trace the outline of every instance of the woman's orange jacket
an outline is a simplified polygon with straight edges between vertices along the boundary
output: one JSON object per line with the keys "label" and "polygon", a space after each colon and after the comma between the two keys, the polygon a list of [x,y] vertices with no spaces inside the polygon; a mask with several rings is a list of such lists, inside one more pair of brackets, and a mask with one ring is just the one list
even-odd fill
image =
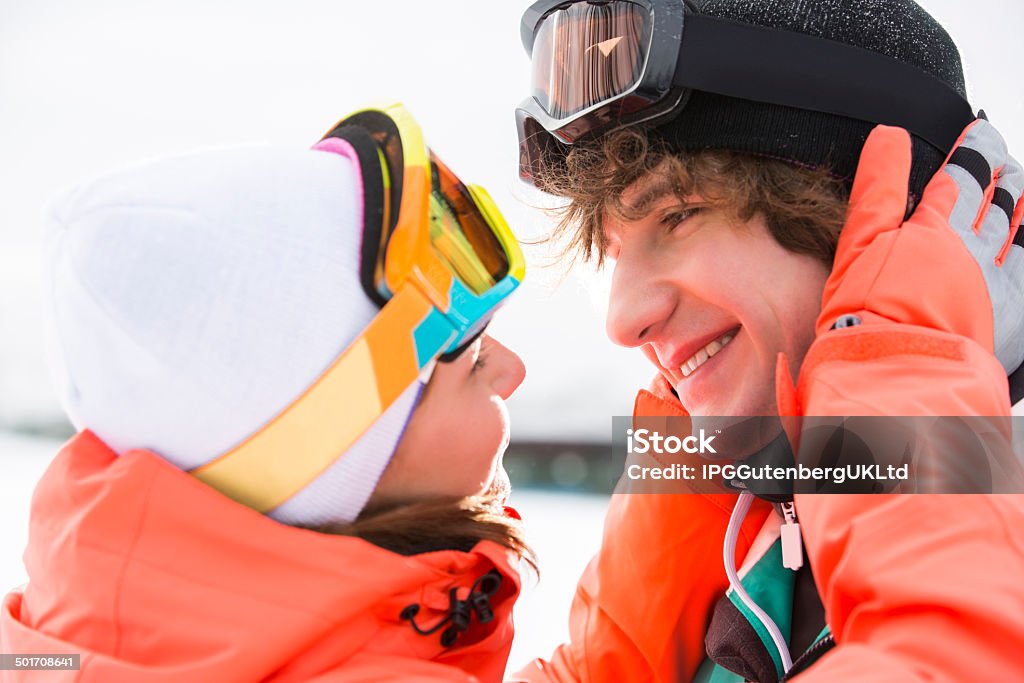
{"label": "woman's orange jacket", "polygon": [[[796,495],[805,548],[837,647],[794,681],[798,683],[974,683],[980,681],[1024,681],[1024,495]],[[690,681],[705,657],[704,637],[714,605],[727,589],[721,548],[733,499],[728,496],[619,494],[611,499],[601,548],[579,581],[570,616],[570,642],[557,648],[549,660],[536,660],[508,681],[613,683]],[[788,371],[780,361],[779,402],[783,415],[964,415],[1007,416],[1010,408],[1005,373],[990,351],[962,337],[908,325],[861,326],[814,348],[803,363],[798,387],[791,387]],[[686,415],[660,376],[650,391],[640,392],[636,415]],[[769,510],[762,504],[754,506],[742,529],[735,557],[739,565]]]}
{"label": "woman's orange jacket", "polygon": [[[444,551],[403,557],[353,537],[333,536],[285,526],[228,499],[149,452],[137,451],[118,457],[90,432],[75,436],[53,461],[34,493],[26,561],[30,582],[4,599],[0,616],[0,653],[81,654],[80,671],[0,671],[0,681],[128,683],[253,681],[337,683],[360,681],[501,681],[513,634],[511,611],[520,581],[505,549],[483,541],[470,552]],[[409,604],[419,604],[418,624],[430,627],[447,613],[451,588],[463,599],[476,579],[493,570],[499,571],[502,585],[492,601],[496,618],[484,627],[475,620],[450,649],[440,646],[440,632],[420,636],[399,615]]]}

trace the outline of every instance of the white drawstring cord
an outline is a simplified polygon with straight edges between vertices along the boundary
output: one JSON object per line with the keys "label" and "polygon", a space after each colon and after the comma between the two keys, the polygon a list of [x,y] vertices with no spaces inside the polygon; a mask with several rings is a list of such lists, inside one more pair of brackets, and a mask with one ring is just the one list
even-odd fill
{"label": "white drawstring cord", "polygon": [[748,513],[753,501],[754,495],[748,492],[742,492],[732,512],[727,530],[723,551],[724,562],[730,586],[740,600],[761,623],[767,630],[781,658],[784,672],[788,672],[792,666],[791,655],[787,644],[780,630],[773,620],[753,601],[743,587],[737,573],[735,563],[735,551],[740,530],[743,522]]}

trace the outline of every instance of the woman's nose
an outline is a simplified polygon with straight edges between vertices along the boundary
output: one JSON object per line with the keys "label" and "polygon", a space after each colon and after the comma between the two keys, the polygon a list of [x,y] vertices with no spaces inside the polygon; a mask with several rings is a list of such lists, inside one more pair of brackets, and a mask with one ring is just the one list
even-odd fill
{"label": "woman's nose", "polygon": [[650,259],[642,259],[623,250],[614,266],[606,322],[606,333],[612,342],[625,347],[637,347],[649,342],[661,324],[668,319],[674,309],[668,288],[658,287]]}
{"label": "woman's nose", "polygon": [[495,391],[503,400],[507,400],[523,382],[526,372],[526,367],[519,355],[493,338],[485,335],[483,342],[488,348],[487,353],[487,368],[492,370],[491,382]]}

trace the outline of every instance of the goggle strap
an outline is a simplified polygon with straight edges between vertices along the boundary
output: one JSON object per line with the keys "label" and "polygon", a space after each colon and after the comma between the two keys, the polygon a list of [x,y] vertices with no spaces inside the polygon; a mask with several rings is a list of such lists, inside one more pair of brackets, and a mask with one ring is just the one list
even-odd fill
{"label": "goggle strap", "polygon": [[236,501],[263,513],[273,510],[304,488],[347,451],[373,424],[457,334],[455,328],[436,312],[428,297],[415,286],[406,286],[394,295],[362,333],[343,351],[332,365],[297,399],[246,441],[209,463],[191,471],[195,477]]}
{"label": "goggle strap", "polygon": [[906,128],[943,152],[949,151],[964,129],[975,117],[969,103],[956,91],[938,78],[914,66],[867,49],[813,36],[687,12],[685,16],[682,38],[673,85],[722,95]]}
{"label": "goggle strap", "polygon": [[387,301],[377,289],[375,281],[375,269],[380,257],[380,251],[385,217],[385,186],[382,173],[377,143],[368,131],[361,127],[353,125],[340,125],[326,134],[324,138],[336,137],[347,141],[356,153],[362,178],[363,198],[363,228],[360,257],[360,282],[367,297],[379,307],[383,307]]}

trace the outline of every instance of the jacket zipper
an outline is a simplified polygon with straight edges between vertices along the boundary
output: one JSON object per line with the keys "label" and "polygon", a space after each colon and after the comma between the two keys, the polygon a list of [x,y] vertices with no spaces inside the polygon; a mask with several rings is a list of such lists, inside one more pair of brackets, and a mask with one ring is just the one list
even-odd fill
{"label": "jacket zipper", "polygon": [[803,565],[803,550],[801,534],[794,503],[790,501],[779,504],[785,521],[781,528],[781,535],[783,562],[783,566],[794,571],[799,570]]}
{"label": "jacket zipper", "polygon": [[835,646],[835,642],[834,635],[830,633],[828,635],[814,643],[795,661],[790,669],[781,680],[780,683],[785,683],[809,668],[821,658],[825,654]]}

